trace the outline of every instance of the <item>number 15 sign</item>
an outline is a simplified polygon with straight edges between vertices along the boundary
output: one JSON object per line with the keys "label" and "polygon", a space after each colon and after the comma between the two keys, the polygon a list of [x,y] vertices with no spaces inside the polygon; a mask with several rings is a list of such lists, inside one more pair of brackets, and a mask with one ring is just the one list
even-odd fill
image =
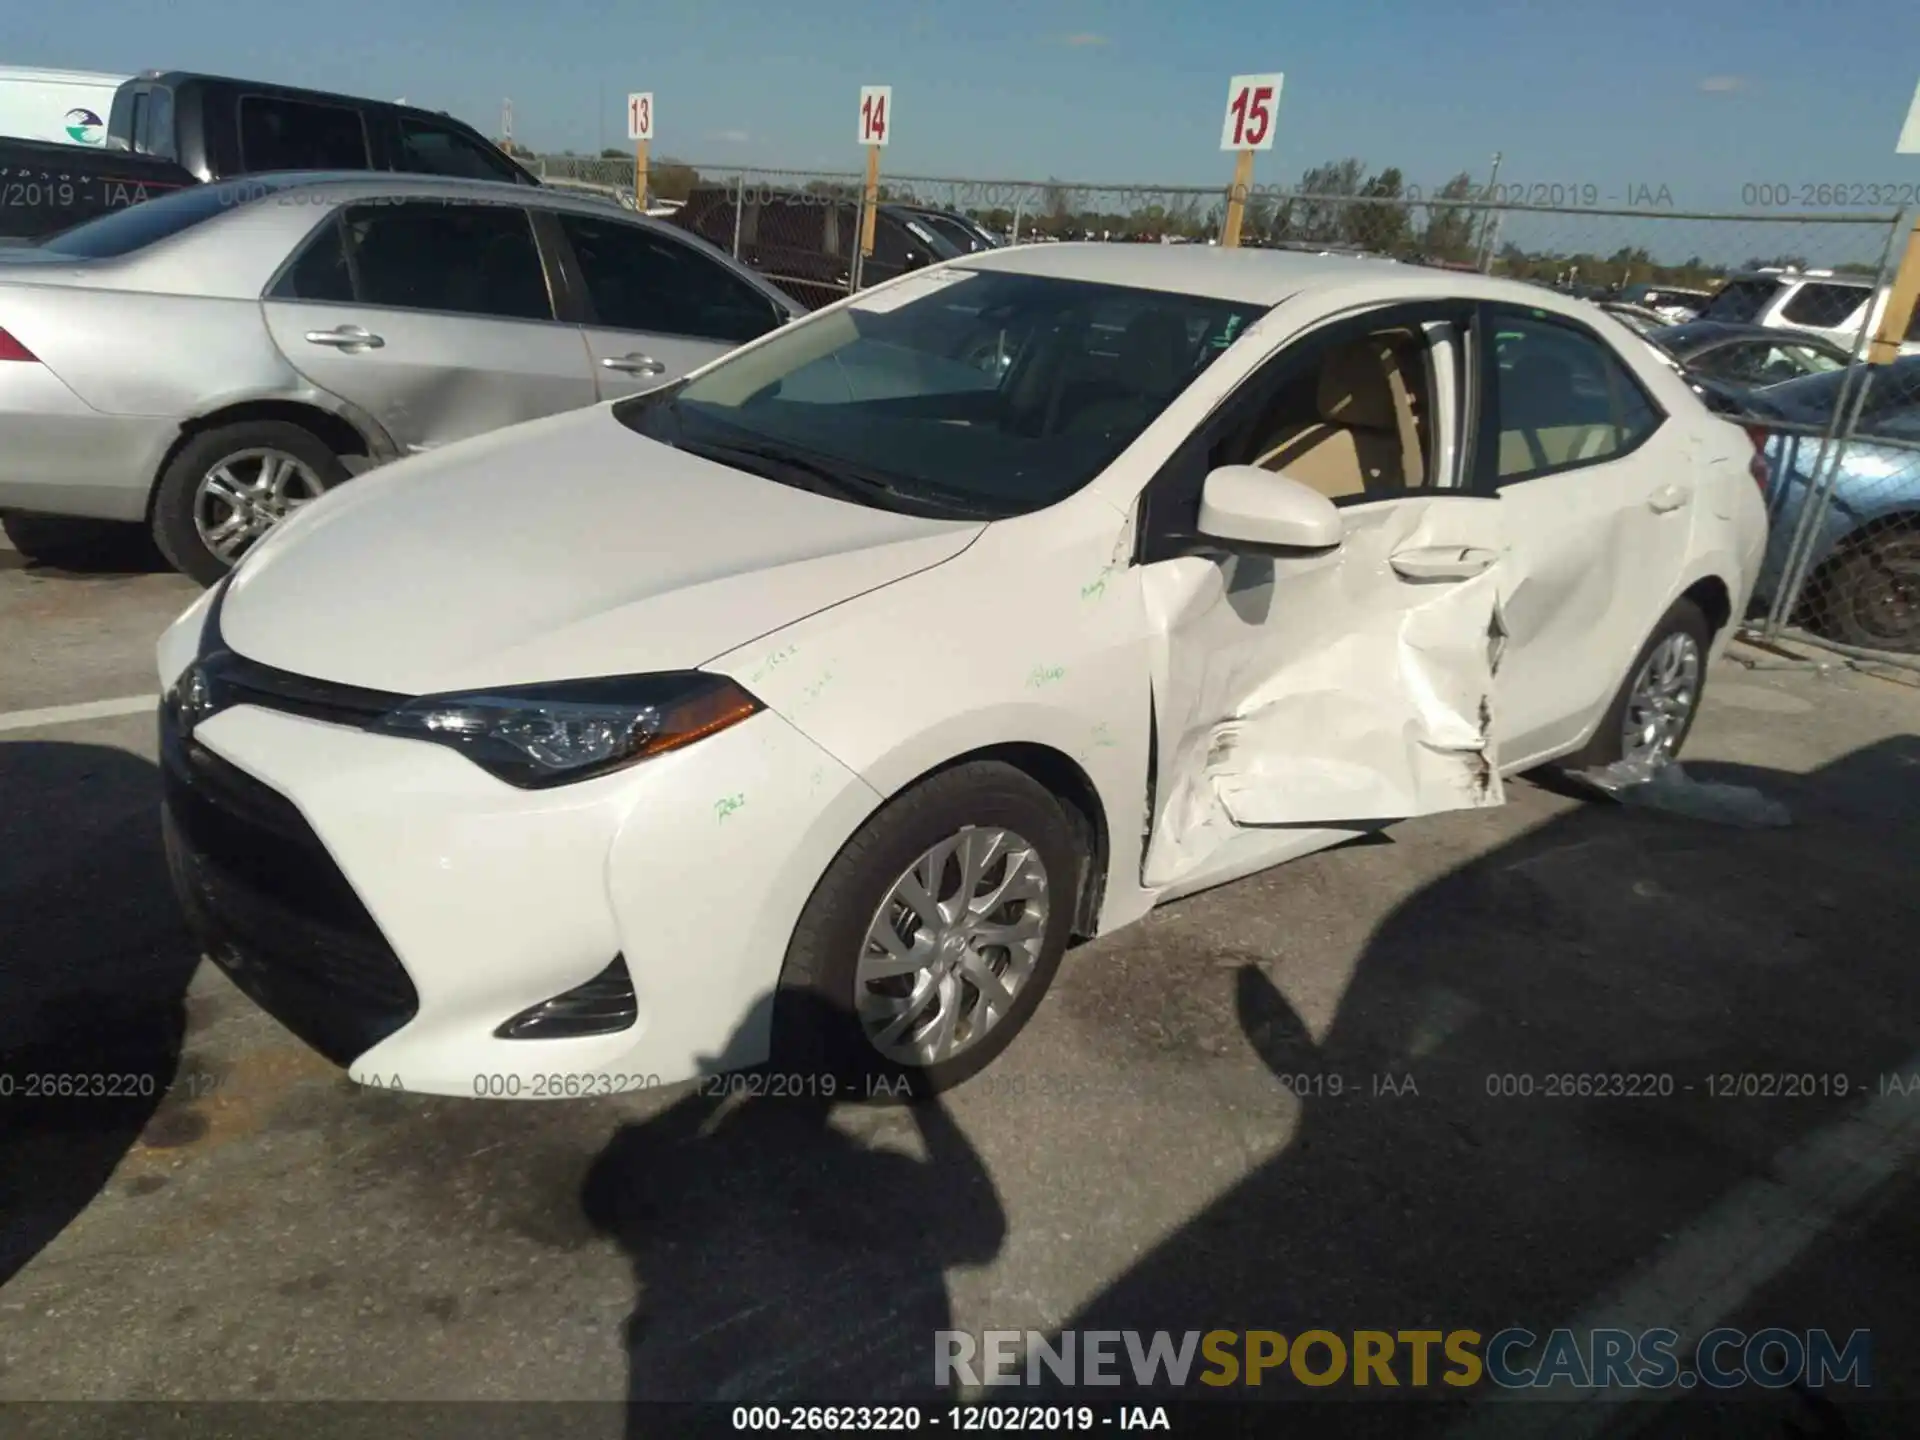
{"label": "number 15 sign", "polygon": [[1231,81],[1221,141],[1222,151],[1269,150],[1274,139],[1274,121],[1284,77],[1279,73],[1236,76]]}

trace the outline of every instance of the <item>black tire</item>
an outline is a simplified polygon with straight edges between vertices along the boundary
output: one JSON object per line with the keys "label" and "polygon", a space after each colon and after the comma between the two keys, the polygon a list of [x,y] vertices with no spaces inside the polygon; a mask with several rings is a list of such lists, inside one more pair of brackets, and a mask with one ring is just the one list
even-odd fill
{"label": "black tire", "polygon": [[137,524],[84,518],[10,512],[0,515],[0,527],[16,550],[31,562],[85,570],[145,570],[157,568],[161,560],[144,528]]}
{"label": "black tire", "polygon": [[1595,732],[1583,749],[1559,763],[1567,770],[1580,770],[1611,765],[1624,758],[1623,727],[1634,683],[1654,650],[1671,635],[1683,632],[1692,636],[1700,650],[1701,672],[1694,702],[1670,754],[1676,757],[1685,744],[1704,698],[1706,658],[1715,630],[1700,607],[1691,599],[1681,598],[1664,614],[1640,649]]}
{"label": "black tire", "polygon": [[1814,610],[1814,628],[1830,638],[1860,648],[1920,654],[1920,527],[1889,528],[1855,545],[1824,568],[1807,587],[1818,598]]}
{"label": "black tire", "polygon": [[295,423],[277,420],[257,420],[216,427],[194,436],[183,445],[162,471],[154,496],[151,518],[152,535],[162,554],[178,570],[207,586],[219,582],[232,566],[212,552],[202,540],[194,520],[195,499],[201,480],[221,462],[250,450],[275,449],[300,460],[326,490],[349,478],[345,466],[323,439]]}
{"label": "black tire", "polygon": [[[996,1059],[1022,1030],[1051,984],[1069,940],[1087,857],[1059,800],[1023,772],[1000,761],[974,761],[940,772],[889,802],[842,848],[817,885],[791,938],[773,1010],[772,1068],[781,1075],[822,1077],[792,1085],[827,1085],[838,1099],[875,1102],[924,1099],[961,1084]],[[870,923],[897,879],[933,846],[969,826],[1002,826],[1022,837],[1037,851],[1047,876],[1047,912],[1042,945],[1034,967],[1005,1015],[949,1060],[930,1066],[910,1066],[885,1055],[870,1042],[854,1012],[858,963]]]}

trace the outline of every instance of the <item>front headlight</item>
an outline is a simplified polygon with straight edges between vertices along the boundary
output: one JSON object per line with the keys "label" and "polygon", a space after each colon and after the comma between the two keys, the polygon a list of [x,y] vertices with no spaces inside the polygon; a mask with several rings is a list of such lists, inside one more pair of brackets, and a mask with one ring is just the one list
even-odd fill
{"label": "front headlight", "polygon": [[696,671],[632,677],[590,679],[414,699],[382,717],[372,729],[449,745],[496,777],[522,788],[540,788],[588,779],[682,746],[743,721],[763,708],[761,702],[728,678]]}

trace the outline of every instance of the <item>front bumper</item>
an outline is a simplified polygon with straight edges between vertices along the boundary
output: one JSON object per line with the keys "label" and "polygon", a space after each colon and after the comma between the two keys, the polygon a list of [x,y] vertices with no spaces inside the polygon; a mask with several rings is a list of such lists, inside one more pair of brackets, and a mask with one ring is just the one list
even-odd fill
{"label": "front bumper", "polygon": [[[548,791],[522,791],[495,779],[447,748],[241,704],[202,721],[188,738],[162,713],[168,848],[178,894],[210,957],[267,1011],[362,1083],[438,1094],[555,1099],[644,1088],[756,1063],[766,1058],[773,993],[793,926],[826,865],[880,798],[773,711],[619,773]],[[623,1031],[561,1039],[506,1039],[495,1033],[505,1020],[601,975],[621,955],[635,990],[637,1019]]]}

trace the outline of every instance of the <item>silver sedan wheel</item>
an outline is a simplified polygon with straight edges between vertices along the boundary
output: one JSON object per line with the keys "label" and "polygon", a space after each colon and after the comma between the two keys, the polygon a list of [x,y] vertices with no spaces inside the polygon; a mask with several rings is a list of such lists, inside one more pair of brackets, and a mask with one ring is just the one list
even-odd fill
{"label": "silver sedan wheel", "polygon": [[210,553],[223,562],[232,565],[266,533],[295,510],[323,493],[325,487],[311,467],[290,453],[270,448],[253,448],[230,453],[202,477],[194,494],[193,513],[197,534]]}
{"label": "silver sedan wheel", "polygon": [[1040,853],[1020,836],[1006,829],[968,826],[928,850],[895,881],[868,928],[855,978],[855,1009],[870,1043],[889,1060],[921,1068],[948,1061],[977,1043],[1007,1015],[1038,964],[1047,931],[1049,882]]}
{"label": "silver sedan wheel", "polygon": [[1623,723],[1622,759],[1656,769],[1672,760],[1696,706],[1701,692],[1702,656],[1698,641],[1690,633],[1678,631],[1665,637],[1651,652],[1632,681]]}

